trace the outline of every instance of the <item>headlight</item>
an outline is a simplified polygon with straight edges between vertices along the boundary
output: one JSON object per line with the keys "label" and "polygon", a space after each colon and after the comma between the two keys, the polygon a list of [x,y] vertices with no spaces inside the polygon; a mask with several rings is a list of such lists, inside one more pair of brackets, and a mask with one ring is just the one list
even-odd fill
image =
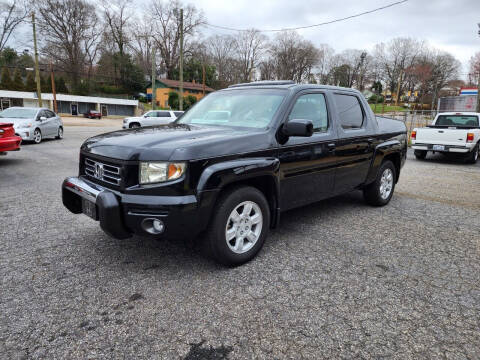
{"label": "headlight", "polygon": [[19,129],[24,128],[29,128],[33,125],[30,123],[25,123],[27,124],[22,124],[18,126]]}
{"label": "headlight", "polygon": [[140,184],[155,183],[168,181],[178,179],[185,173],[186,163],[178,163],[156,162],[141,162],[140,165]]}

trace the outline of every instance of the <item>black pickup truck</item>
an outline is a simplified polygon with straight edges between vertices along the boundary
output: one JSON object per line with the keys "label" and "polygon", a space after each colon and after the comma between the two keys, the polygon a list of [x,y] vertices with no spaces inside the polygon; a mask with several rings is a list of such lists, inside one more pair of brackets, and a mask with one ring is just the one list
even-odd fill
{"label": "black pickup truck", "polygon": [[214,259],[228,265],[237,265],[252,259],[262,247],[268,232],[279,224],[280,212],[358,189],[362,190],[367,203],[377,206],[386,205],[390,200],[406,158],[407,146],[406,126],[401,122],[384,118],[376,118],[361,93],[352,89],[315,85],[301,85],[288,81],[269,81],[235,85],[208,95],[172,124],[111,132],[90,138],[83,143],[80,152],[79,176],[65,179],[62,186],[63,203],[73,214],[83,213],[99,221],[102,229],[112,237],[123,239],[133,235],[181,238],[205,233],[202,238]]}

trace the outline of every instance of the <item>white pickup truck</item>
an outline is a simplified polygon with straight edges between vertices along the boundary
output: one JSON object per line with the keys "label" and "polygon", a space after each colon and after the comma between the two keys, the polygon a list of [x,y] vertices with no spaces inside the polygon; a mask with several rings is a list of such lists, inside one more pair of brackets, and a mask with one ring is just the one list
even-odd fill
{"label": "white pickup truck", "polygon": [[472,163],[476,163],[479,157],[480,135],[480,130],[479,121],[480,113],[466,112],[446,112],[444,113],[439,113],[435,118],[432,124],[424,128],[414,128],[411,134],[412,148],[417,159],[425,159],[428,151],[463,155],[467,162]]}

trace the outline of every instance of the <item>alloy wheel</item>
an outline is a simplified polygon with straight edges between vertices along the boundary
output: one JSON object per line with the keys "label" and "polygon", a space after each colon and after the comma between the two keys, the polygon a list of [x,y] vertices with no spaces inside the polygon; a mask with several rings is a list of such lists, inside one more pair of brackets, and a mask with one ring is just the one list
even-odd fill
{"label": "alloy wheel", "polygon": [[382,174],[380,181],[380,196],[385,200],[390,196],[393,186],[393,173],[391,169],[390,168],[386,168]]}
{"label": "alloy wheel", "polygon": [[228,218],[225,231],[225,236],[226,242],[230,250],[235,253],[240,254],[247,252],[253,247],[259,238],[262,231],[263,223],[263,216],[260,207],[254,201],[244,201],[235,207]]}

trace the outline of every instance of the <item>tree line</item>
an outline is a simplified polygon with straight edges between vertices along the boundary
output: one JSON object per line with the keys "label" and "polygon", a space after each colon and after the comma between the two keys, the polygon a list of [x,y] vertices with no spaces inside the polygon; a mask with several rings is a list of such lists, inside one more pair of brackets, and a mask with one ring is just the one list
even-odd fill
{"label": "tree line", "polygon": [[[205,85],[218,89],[240,82],[260,80],[290,79],[299,82],[317,83],[367,89],[379,94],[384,90],[401,94],[416,91],[423,96],[437,97],[441,89],[459,79],[460,63],[452,54],[433,48],[423,41],[411,38],[396,38],[378,44],[370,51],[363,49],[348,49],[337,53],[328,43],[317,46],[294,31],[286,31],[270,37],[255,29],[227,34],[217,34],[206,37],[202,32],[207,21],[202,11],[191,4],[184,4],[177,0],[170,1],[152,0],[145,9],[136,9],[130,0],[115,0],[96,2],[89,0],[37,0],[33,6],[38,20],[41,64],[52,63],[56,71],[65,79],[67,91],[79,94],[90,94],[95,92],[132,94],[143,91],[151,78],[152,58],[155,50],[156,75],[174,80],[179,78],[180,8],[183,8],[184,60],[184,80],[201,82],[205,73]],[[27,7],[32,5],[16,0],[0,0],[0,13],[4,20],[0,20],[0,54],[11,51],[5,44],[19,25],[18,19],[27,20]],[[31,59],[31,55],[19,54],[17,58],[19,71],[12,75],[14,84],[24,75],[26,89],[30,74],[21,73]],[[0,59],[0,66],[11,63]]]}

